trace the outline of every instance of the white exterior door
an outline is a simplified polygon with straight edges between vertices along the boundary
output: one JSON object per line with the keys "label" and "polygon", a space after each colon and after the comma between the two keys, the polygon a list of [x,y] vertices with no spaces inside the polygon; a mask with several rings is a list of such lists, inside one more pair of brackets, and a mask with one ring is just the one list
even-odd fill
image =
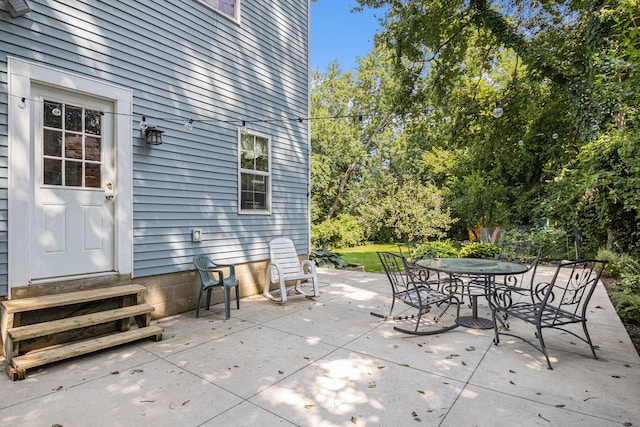
{"label": "white exterior door", "polygon": [[53,282],[86,276],[133,275],[132,196],[132,118],[133,90],[104,81],[8,56],[7,61],[8,91],[9,178],[8,199],[8,280],[9,290],[35,283]]}
{"label": "white exterior door", "polygon": [[115,184],[114,159],[113,103],[41,85],[32,85],[32,97],[36,101],[33,113],[34,136],[33,159],[33,227],[31,237],[31,275],[34,280],[114,271],[114,188]]}

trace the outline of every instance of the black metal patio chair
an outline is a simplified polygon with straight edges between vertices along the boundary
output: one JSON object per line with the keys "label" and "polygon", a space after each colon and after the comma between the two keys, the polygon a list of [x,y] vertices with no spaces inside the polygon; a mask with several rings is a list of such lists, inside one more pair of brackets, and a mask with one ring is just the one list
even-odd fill
{"label": "black metal patio chair", "polygon": [[[549,369],[553,369],[551,365],[542,332],[543,329],[557,329],[572,335],[589,345],[594,358],[598,359],[587,328],[587,307],[607,261],[591,260],[580,260],[560,263],[550,283],[541,282],[532,287],[530,291],[531,301],[511,303],[506,306],[496,304],[492,305],[492,317],[495,333],[494,344],[499,345],[500,335],[509,335],[523,340],[544,354]],[[499,329],[496,320],[499,313],[517,318],[535,326],[539,346],[525,338]],[[584,336],[567,329],[567,325],[581,323]],[[505,324],[507,331],[510,325]]]}
{"label": "black metal patio chair", "polygon": [[535,275],[542,252],[544,246],[532,244],[527,242],[502,242],[500,251],[496,257],[497,260],[520,263],[529,266],[524,273],[495,277],[491,284],[493,290],[492,295],[493,303],[501,306],[506,307],[512,304],[515,297],[519,295],[530,299],[532,295],[531,290],[535,280]]}
{"label": "black metal patio chair", "polygon": [[445,332],[460,325],[455,324],[433,331],[418,331],[422,316],[431,310],[432,306],[444,306],[434,318],[437,323],[451,305],[455,303],[457,310],[456,319],[459,313],[459,300],[450,292],[444,292],[438,289],[438,284],[428,280],[429,275],[427,269],[422,269],[415,265],[410,265],[404,256],[388,252],[376,252],[392,287],[392,302],[388,317],[372,312],[371,314],[378,317],[398,319],[404,319],[392,316],[394,307],[397,300],[418,310],[416,324],[414,330],[409,330],[398,327],[393,328],[398,331],[416,335],[427,335]]}

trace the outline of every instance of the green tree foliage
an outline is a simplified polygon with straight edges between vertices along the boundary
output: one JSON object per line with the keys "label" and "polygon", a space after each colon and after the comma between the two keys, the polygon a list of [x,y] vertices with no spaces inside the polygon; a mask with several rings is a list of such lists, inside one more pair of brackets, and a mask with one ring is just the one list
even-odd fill
{"label": "green tree foliage", "polygon": [[619,248],[624,248],[633,252],[639,250],[640,193],[640,151],[637,147],[637,139],[631,137],[623,130],[614,130],[583,146],[578,156],[564,168],[556,180],[551,195],[546,201],[545,212],[555,215],[556,220],[571,217],[584,230],[589,242],[606,242],[606,249],[612,249],[616,243]]}
{"label": "green tree foliage", "polygon": [[[430,238],[443,238],[453,222],[448,212],[442,208],[442,198],[432,184],[424,184],[420,181],[409,176],[399,179],[386,170],[382,170],[378,176],[372,179],[370,184],[363,191],[363,200],[357,209],[361,223],[365,228],[367,236],[378,241],[426,241]],[[373,179],[378,181],[373,183]]]}
{"label": "green tree foliage", "polygon": [[[640,6],[638,0],[542,0],[537,2],[472,0],[435,1],[419,0],[359,0],[360,7],[383,8],[383,31],[376,36],[376,46],[390,51],[393,79],[401,85],[403,95],[395,108],[426,113],[421,123],[409,123],[398,136],[403,140],[394,148],[404,147],[403,167],[423,180],[437,182],[461,230],[478,225],[513,225],[539,222],[547,216],[570,231],[578,224],[593,245],[618,243],[621,249],[638,253],[638,228],[637,147],[640,98],[637,88],[640,75]],[[499,100],[505,114],[496,120],[490,112]]]}

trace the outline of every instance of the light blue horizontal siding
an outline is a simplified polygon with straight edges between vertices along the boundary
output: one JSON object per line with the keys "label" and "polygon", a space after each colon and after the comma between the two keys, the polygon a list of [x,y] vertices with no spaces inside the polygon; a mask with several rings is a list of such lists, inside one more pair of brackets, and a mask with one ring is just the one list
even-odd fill
{"label": "light blue horizontal siding", "polygon": [[[6,293],[6,217],[7,141],[6,56],[11,55],[133,89],[133,203],[134,275],[138,277],[192,269],[191,258],[198,253],[216,254],[216,259],[237,262],[257,261],[268,258],[268,241],[285,234],[293,239],[299,252],[308,252],[308,124],[295,119],[309,117],[308,92],[308,2],[295,0],[242,0],[241,24],[237,24],[196,1],[162,0],[138,1],[78,1],[30,0],[32,11],[21,18],[0,21],[0,155],[0,190],[4,189],[0,203],[0,294]],[[244,119],[249,130],[269,135],[272,141],[272,215],[237,215],[237,129]],[[149,147],[142,142],[138,125],[143,115],[150,124],[165,130],[162,146]],[[202,228],[203,242],[191,243],[191,228]],[[187,133],[182,125],[190,118],[194,119],[194,131]]]}

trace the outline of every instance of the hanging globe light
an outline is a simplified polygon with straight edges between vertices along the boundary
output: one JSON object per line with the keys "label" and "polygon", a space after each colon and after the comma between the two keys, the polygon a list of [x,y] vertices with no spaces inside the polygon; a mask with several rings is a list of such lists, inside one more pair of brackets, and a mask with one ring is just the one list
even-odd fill
{"label": "hanging globe light", "polygon": [[496,101],[495,106],[495,107],[492,112],[492,113],[495,118],[499,118],[502,117],[504,112],[499,101]]}

